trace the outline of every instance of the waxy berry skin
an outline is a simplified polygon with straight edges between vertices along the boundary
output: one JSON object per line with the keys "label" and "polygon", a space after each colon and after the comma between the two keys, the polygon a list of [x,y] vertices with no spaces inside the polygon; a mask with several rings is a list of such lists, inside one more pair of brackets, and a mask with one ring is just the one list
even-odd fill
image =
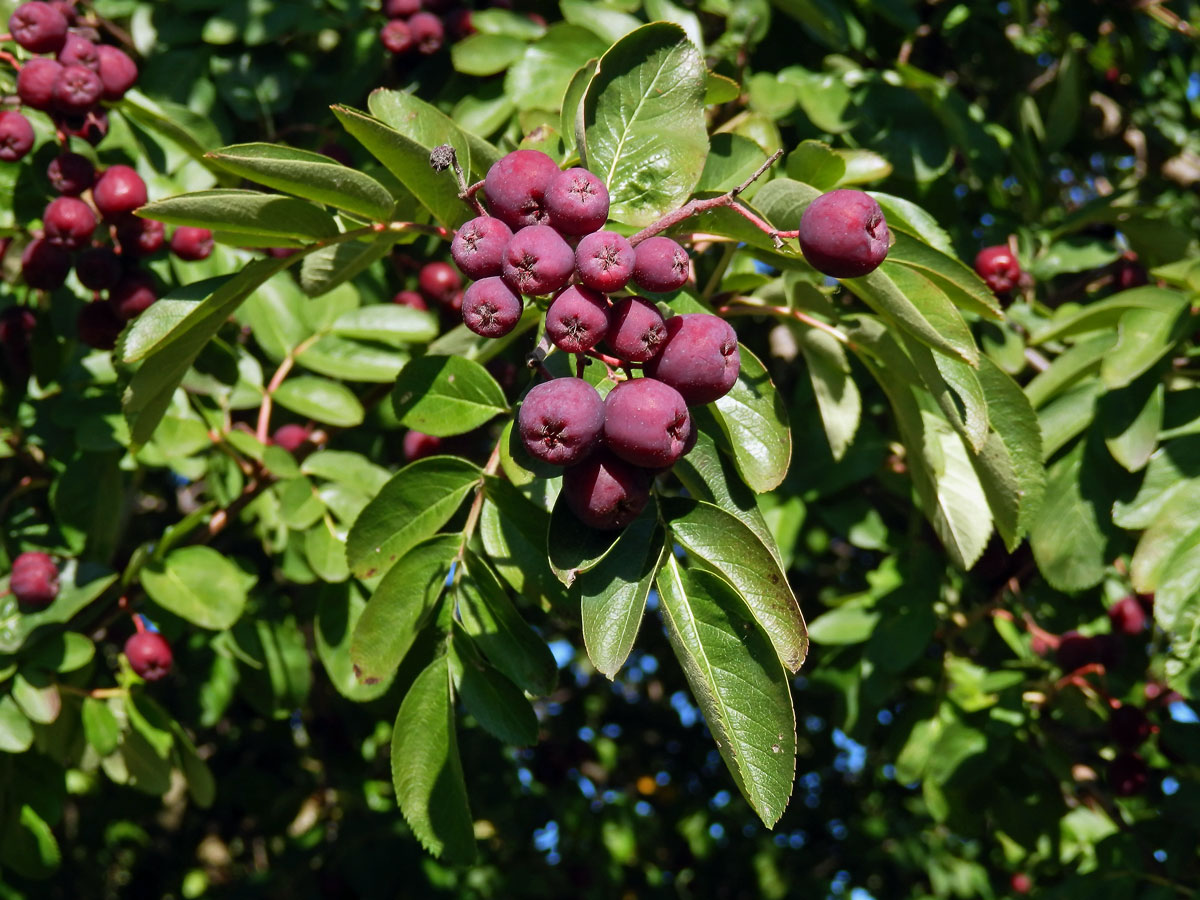
{"label": "waxy berry skin", "polygon": [[71,268],[71,256],[68,250],[43,238],[33,241],[26,247],[21,256],[22,275],[27,285],[36,289],[54,290],[63,284]]}
{"label": "waxy berry skin", "polygon": [[617,301],[612,305],[609,330],[605,338],[605,344],[618,358],[631,362],[646,362],[658,354],[667,335],[664,321],[656,306],[650,301],[642,297],[628,296]]}
{"label": "waxy berry skin", "polygon": [[128,320],[135,318],[143,312],[159,298],[156,281],[148,272],[134,271],[126,275],[110,292],[109,300],[114,310],[121,319]]}
{"label": "waxy berry skin", "polygon": [[599,450],[579,464],[568,468],[563,474],[562,495],[573,513],[585,524],[598,530],[614,530],[624,528],[640,515],[648,502],[652,477],[645,469],[635,466],[604,450]]}
{"label": "waxy berry skin", "polygon": [[610,317],[608,300],[604,294],[586,287],[570,285],[557,294],[546,313],[546,331],[555,345],[561,350],[571,353],[582,353],[592,348],[605,337],[609,329]]}
{"label": "waxy berry skin", "polygon": [[978,253],[974,261],[974,269],[995,294],[1007,294],[1018,286],[1022,273],[1019,263],[1007,245],[997,245],[985,248]]}
{"label": "waxy berry skin", "polygon": [[60,155],[50,162],[47,168],[47,176],[52,187],[61,195],[75,197],[92,186],[95,180],[95,169],[90,160],[80,154],[68,152]]}
{"label": "waxy berry skin", "polygon": [[20,160],[31,150],[35,141],[35,134],[31,124],[25,116],[13,110],[0,111],[0,161],[13,162]]}
{"label": "waxy berry skin", "polygon": [[451,256],[458,267],[469,279],[480,279],[501,274],[504,248],[514,235],[512,231],[501,219],[491,216],[481,216],[467,222],[458,229],[451,246]]}
{"label": "waxy berry skin", "polygon": [[21,605],[37,609],[42,609],[50,605],[58,595],[59,587],[59,574],[58,569],[51,557],[45,553],[34,551],[28,551],[17,556],[13,563],[9,583],[9,589]]}
{"label": "waxy berry skin", "polygon": [[441,261],[428,263],[422,267],[418,274],[418,286],[421,292],[429,299],[448,306],[462,287],[462,281],[458,273],[448,264]]}
{"label": "waxy berry skin", "polygon": [[444,27],[440,17],[428,12],[418,12],[409,18],[408,23],[409,32],[418,52],[423,55],[431,55],[437,52],[442,47],[444,40]]}
{"label": "waxy berry skin", "polygon": [[93,200],[104,219],[112,221],[132,212],[147,202],[147,189],[144,181],[131,167],[123,165],[114,165],[105,170],[98,179],[93,189]]}
{"label": "waxy berry skin", "polygon": [[740,356],[736,334],[728,323],[716,316],[700,313],[674,316],[664,322],[666,338],[658,354],[644,365],[645,374],[665,382],[677,390],[689,405],[707,404],[723,396],[734,386],[740,369]]}
{"label": "waxy berry skin", "polygon": [[133,671],[146,681],[157,681],[169,674],[173,663],[173,654],[167,641],[157,632],[144,631],[133,634],[125,643],[124,652]]}
{"label": "waxy berry skin", "polygon": [[799,242],[806,261],[821,273],[836,278],[860,277],[876,269],[886,257],[890,246],[890,234],[882,211],[877,201],[862,191],[840,189],[823,194],[811,202],[802,215],[799,227]]}
{"label": "waxy berry skin", "polygon": [[62,66],[73,65],[80,65],[97,72],[99,71],[99,58],[97,46],[91,41],[75,33],[69,33],[63,47],[56,56],[58,61]]}
{"label": "waxy berry skin", "polygon": [[607,231],[596,231],[581,238],[575,250],[576,269],[581,282],[588,287],[606,293],[612,293],[623,289],[633,275],[636,258],[634,249],[625,237],[615,232]]}
{"label": "waxy berry skin", "polygon": [[9,19],[8,30],[12,37],[21,47],[34,53],[56,53],[63,47],[67,37],[68,25],[66,17],[49,3],[32,0],[18,6]]}
{"label": "waxy berry skin", "polygon": [[461,311],[464,324],[473,332],[485,337],[500,337],[512,331],[521,317],[523,310],[523,303],[520,296],[501,278],[493,276],[473,282],[462,295]]}
{"label": "waxy berry skin", "polygon": [[54,86],[63,67],[55,60],[38,57],[26,62],[17,77],[17,93],[22,103],[36,110],[47,111],[54,106]]}
{"label": "waxy berry skin", "polygon": [[68,114],[83,114],[101,98],[103,86],[98,74],[85,66],[74,64],[65,65],[55,81],[53,89],[53,101],[55,109]]}
{"label": "waxy berry skin", "polygon": [[297,424],[285,424],[276,429],[272,436],[272,443],[290,453],[294,454],[310,440],[311,434],[311,429]]}
{"label": "waxy berry skin", "polygon": [[554,465],[567,466],[579,463],[598,447],[604,423],[604,403],[593,386],[578,378],[558,378],[536,385],[527,393],[518,414],[517,428],[523,444],[533,457]]}
{"label": "waxy berry skin", "polygon": [[108,45],[97,46],[98,62],[97,71],[102,82],[103,98],[112,101],[120,100],[129,89],[137,82],[138,70],[135,61],[118,48]]}
{"label": "waxy berry skin", "polygon": [[545,192],[545,203],[551,225],[562,233],[572,235],[586,235],[603,227],[607,220],[610,204],[609,192],[599,177],[584,168],[575,167],[562,172],[550,183]]}
{"label": "waxy berry skin", "polygon": [[515,231],[526,226],[547,224],[549,217],[545,204],[545,191],[560,173],[558,166],[548,155],[536,150],[518,150],[510,153],[492,165],[485,178],[483,191],[491,214],[498,218]]}
{"label": "waxy berry skin", "polygon": [[94,233],[97,222],[90,206],[79,198],[63,196],[53,200],[46,208],[43,214],[43,221],[46,239],[53,243],[72,250],[79,249],[87,245]]}
{"label": "waxy berry skin", "polygon": [[689,256],[681,245],[669,238],[658,236],[642,241],[635,249],[635,261],[632,279],[635,284],[644,290],[657,293],[664,293],[676,290],[685,284],[690,274]]}
{"label": "waxy berry skin", "polygon": [[389,52],[395,55],[403,54],[413,48],[414,42],[409,25],[405,21],[394,19],[385,24],[380,31],[380,41]]}
{"label": "waxy berry skin", "polygon": [[575,256],[571,248],[554,228],[542,224],[524,228],[517,232],[505,248],[501,275],[515,290],[528,295],[550,294],[566,286],[575,269]]}
{"label": "waxy berry skin", "polygon": [[425,299],[419,292],[410,290],[403,290],[396,293],[393,297],[392,302],[398,305],[410,307],[422,311],[428,311],[429,307]]}
{"label": "waxy berry skin", "polygon": [[604,433],[605,445],[615,454],[630,463],[647,468],[670,467],[683,455],[691,429],[690,417],[684,399],[675,389],[653,378],[636,378],[617,385],[605,398],[605,418]]}
{"label": "waxy berry skin", "polygon": [[186,261],[200,261],[210,257],[214,246],[212,231],[206,228],[189,226],[178,226],[171,237],[170,244],[171,251],[179,258]]}

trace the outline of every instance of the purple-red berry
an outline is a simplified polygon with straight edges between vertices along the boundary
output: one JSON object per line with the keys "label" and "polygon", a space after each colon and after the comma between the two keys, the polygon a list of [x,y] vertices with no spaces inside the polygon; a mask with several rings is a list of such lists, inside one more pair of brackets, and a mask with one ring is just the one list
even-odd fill
{"label": "purple-red berry", "polygon": [[586,286],[605,293],[612,293],[623,289],[633,275],[636,258],[634,249],[625,237],[615,232],[607,231],[597,231],[583,237],[578,243],[575,253],[576,268],[580,281]]}
{"label": "purple-red berry", "polygon": [[395,304],[409,307],[423,311],[427,311],[429,307],[425,299],[419,292],[410,290],[401,290],[394,295],[392,302]]}
{"label": "purple-red berry", "polygon": [[576,167],[562,172],[550,183],[545,192],[545,205],[550,218],[549,223],[562,233],[573,235],[585,235],[600,229],[607,221],[610,203],[609,193],[600,178],[584,168]]}
{"label": "purple-red berry", "polygon": [[76,258],[75,267],[76,276],[84,287],[94,291],[102,291],[113,287],[120,279],[123,270],[120,259],[110,247],[93,247],[85,250]]}
{"label": "purple-red berry", "polygon": [[1129,635],[1136,635],[1144,630],[1149,620],[1151,606],[1150,602],[1143,603],[1140,597],[1133,595],[1127,595],[1112,605],[1107,611],[1113,632]]}
{"label": "purple-red berry", "polygon": [[460,290],[462,285],[461,277],[452,266],[444,262],[437,261],[424,264],[418,274],[418,287],[427,299],[445,306],[452,304],[455,296]]}
{"label": "purple-red berry", "polygon": [[568,466],[578,463],[594,451],[599,444],[604,423],[604,404],[594,387],[581,379],[568,377],[550,380],[534,386],[524,398],[517,419],[517,428],[523,444],[533,457],[553,465]]}
{"label": "purple-red berry", "polygon": [[272,443],[293,454],[300,450],[311,438],[311,428],[296,424],[285,424],[276,429],[272,436]]}
{"label": "purple-red berry", "polygon": [[643,377],[619,383],[605,398],[604,440],[607,447],[624,460],[638,466],[657,469],[671,466],[684,454],[691,429],[691,421],[684,398],[674,388],[653,378]]}
{"label": "purple-red berry", "polygon": [[560,173],[558,166],[547,154],[534,150],[517,150],[508,154],[490,167],[484,182],[484,192],[491,214],[500,219],[514,231],[529,225],[547,224],[549,215],[545,207],[545,191]]}
{"label": "purple-red berry", "polygon": [[390,18],[407,18],[422,10],[422,4],[421,0],[386,0],[383,10],[384,14]]}
{"label": "purple-red berry", "polygon": [[837,278],[861,277],[876,269],[887,256],[890,243],[890,233],[883,213],[877,201],[863,191],[839,189],[821,195],[811,202],[802,215],[799,227],[799,244],[807,262],[823,274]]}
{"label": "purple-red berry", "polygon": [[13,162],[20,160],[31,150],[35,140],[35,135],[31,124],[25,116],[14,110],[0,111],[0,161]]}
{"label": "purple-red berry", "polygon": [[112,350],[125,324],[118,315],[109,301],[94,301],[84,305],[77,316],[76,324],[77,336],[81,342],[95,349]]}
{"label": "purple-red berry", "polygon": [[649,300],[636,296],[628,296],[618,300],[612,305],[610,327],[604,342],[618,358],[630,362],[646,362],[658,354],[667,335],[664,321],[656,306]]}
{"label": "purple-red berry", "polygon": [[99,57],[97,45],[81,35],[74,33],[68,33],[63,48],[58,52],[57,59],[62,66],[75,65],[80,65],[97,72],[99,71]]}
{"label": "purple-red berry", "polygon": [[515,290],[528,295],[550,294],[566,286],[574,271],[575,259],[573,250],[553,227],[542,225],[535,225],[520,229],[505,247],[501,275]]}
{"label": "purple-red berry", "polygon": [[1111,710],[1109,720],[1110,733],[1115,743],[1126,749],[1135,749],[1143,743],[1150,735],[1152,731],[1151,725],[1144,711],[1136,706],[1124,704]]}
{"label": "purple-red berry", "polygon": [[211,255],[214,245],[212,231],[206,228],[189,226],[180,226],[175,229],[170,241],[170,249],[178,258],[188,261],[198,261],[206,259]]}
{"label": "purple-red berry", "polygon": [[426,434],[418,431],[410,430],[405,434],[402,444],[402,450],[405,461],[412,462],[430,456],[436,455],[442,451],[444,439],[436,436]]}
{"label": "purple-red berry", "polygon": [[33,288],[45,290],[54,290],[63,284],[71,268],[71,256],[68,250],[42,237],[31,242],[23,251],[21,259],[22,275],[27,285]]}
{"label": "purple-red berry", "polygon": [[493,276],[473,282],[462,295],[461,311],[463,322],[469,330],[482,336],[492,338],[500,337],[511,332],[520,319],[523,311],[523,300],[502,278]]}
{"label": "purple-red berry", "polygon": [[1125,797],[1136,796],[1144,791],[1148,782],[1148,769],[1144,760],[1138,755],[1134,753],[1121,753],[1109,764],[1107,776],[1110,787],[1116,796]]}
{"label": "purple-red berry", "polygon": [[132,257],[150,256],[160,251],[165,243],[165,230],[162,222],[154,220],[129,217],[119,224],[117,230],[117,241],[123,254]]}
{"label": "purple-red berry", "polygon": [[52,188],[62,195],[75,197],[93,186],[95,179],[95,168],[88,158],[74,152],[67,152],[60,155],[50,162],[47,167],[47,176]]}
{"label": "purple-red berry", "polygon": [[481,216],[467,222],[458,229],[451,246],[451,256],[458,267],[468,278],[477,279],[500,275],[504,249],[513,236],[511,229],[501,220],[493,216]]}
{"label": "purple-red berry", "polygon": [[102,83],[102,95],[104,99],[112,101],[120,100],[137,81],[138,71],[136,64],[131,57],[118,48],[107,45],[101,45],[97,48],[98,58],[98,73]]}
{"label": "purple-red berry", "polygon": [[89,243],[97,225],[95,215],[89,205],[76,197],[63,196],[55,199],[47,206],[43,214],[43,222],[46,240],[72,250],[83,248]]}
{"label": "purple-red berry", "polygon": [[56,60],[40,57],[26,61],[17,77],[17,93],[22,103],[34,109],[46,111],[50,110],[54,104],[54,86],[63,67]]}
{"label": "purple-red berry", "polygon": [[53,102],[56,109],[66,114],[84,114],[101,98],[103,87],[98,74],[84,65],[70,64],[63,67],[54,84],[53,91]]}
{"label": "purple-red berry", "polygon": [[408,26],[411,38],[419,53],[423,55],[431,55],[443,47],[445,32],[443,22],[438,16],[428,12],[417,12],[408,19]]}
{"label": "purple-red berry", "polygon": [[714,401],[727,393],[736,381],[740,370],[740,356],[736,333],[728,323],[714,315],[699,313],[675,316],[665,321],[665,339],[658,354],[645,363],[645,373],[664,382],[679,391],[688,405],[704,404]]}
{"label": "purple-red berry", "polygon": [[59,127],[71,136],[80,138],[95,146],[107,135],[109,128],[109,122],[107,112],[102,109],[92,108],[82,115],[74,114],[61,116],[56,120]]}
{"label": "purple-red berry", "polygon": [[115,165],[110,167],[101,174],[93,189],[93,198],[97,208],[105,219],[112,221],[132,212],[147,202],[147,190],[145,182],[131,167],[123,165]]}
{"label": "purple-red berry", "polygon": [[690,273],[689,257],[683,247],[670,238],[656,236],[639,243],[635,249],[635,259],[632,281],[643,290],[659,293],[664,293],[676,290],[686,283]]}
{"label": "purple-red berry", "polygon": [[32,0],[19,5],[9,19],[9,32],[13,38],[21,47],[34,53],[57,53],[63,46],[67,38],[68,21],[62,13],[49,3]]}
{"label": "purple-red berry", "polygon": [[392,19],[382,27],[379,36],[381,42],[387,51],[395,55],[403,54],[412,49],[415,43],[408,23],[399,19]]}
{"label": "purple-red berry", "polygon": [[142,631],[131,636],[124,645],[124,652],[133,671],[146,681],[156,681],[165,677],[172,668],[173,656],[169,643],[158,632]]}
{"label": "purple-red berry", "polygon": [[626,462],[608,451],[601,450],[592,454],[581,463],[565,470],[562,482],[562,494],[573,513],[585,524],[598,530],[613,530],[623,528],[638,517],[648,502],[652,477],[649,471]]}
{"label": "purple-red berry", "polygon": [[109,299],[113,309],[120,318],[127,321],[137,317],[158,299],[158,288],[155,279],[147,272],[136,270],[128,273],[111,290]]}
{"label": "purple-red berry", "polygon": [[32,608],[41,609],[50,605],[58,595],[59,587],[59,574],[58,569],[51,557],[44,552],[28,551],[17,556],[13,563],[9,583],[9,588],[20,604]]}
{"label": "purple-red berry", "polygon": [[546,313],[546,330],[552,341],[559,349],[571,353],[582,353],[597,345],[609,333],[610,315],[608,299],[603,293],[578,285],[569,285],[555,296]]}
{"label": "purple-red berry", "polygon": [[1013,290],[1019,283],[1022,271],[1016,257],[1007,245],[998,245],[985,248],[978,253],[974,261],[974,269],[995,294],[1006,294]]}

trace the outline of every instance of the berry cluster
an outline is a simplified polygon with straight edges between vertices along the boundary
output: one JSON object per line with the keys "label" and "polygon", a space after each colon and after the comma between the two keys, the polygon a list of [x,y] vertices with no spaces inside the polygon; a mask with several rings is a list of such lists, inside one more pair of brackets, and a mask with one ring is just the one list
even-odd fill
{"label": "berry cluster", "polygon": [[426,56],[435,54],[444,44],[447,32],[460,39],[475,31],[471,23],[470,10],[460,6],[453,6],[446,0],[385,0],[383,10],[389,21],[380,30],[380,41],[387,50],[394,55],[406,55],[413,52]]}
{"label": "berry cluster", "polygon": [[[663,317],[651,299],[624,292],[628,284],[654,294],[680,289],[691,273],[688,253],[667,237],[651,237],[636,244],[617,232],[602,230],[609,213],[608,189],[596,175],[580,167],[561,171],[549,156],[534,150],[515,150],[493,165],[482,183],[488,212],[460,227],[451,246],[452,259],[472,281],[462,297],[462,318],[468,329],[485,337],[501,337],[513,329],[522,315],[525,297],[550,297],[546,313],[546,337],[557,349],[581,357],[576,377],[553,378],[530,389],[521,406],[517,426],[523,445],[534,458],[564,468],[563,492],[579,520],[596,529],[623,528],[645,508],[654,474],[668,469],[695,443],[695,430],[688,407],[717,400],[731,388],[741,367],[736,334],[724,320],[704,313]],[[604,399],[581,375],[584,355],[599,356],[628,374]]]}

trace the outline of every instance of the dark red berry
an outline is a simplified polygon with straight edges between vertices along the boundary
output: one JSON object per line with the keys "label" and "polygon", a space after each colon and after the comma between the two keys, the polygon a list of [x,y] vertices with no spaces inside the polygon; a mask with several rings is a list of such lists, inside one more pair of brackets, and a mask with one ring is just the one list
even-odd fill
{"label": "dark red berry", "polygon": [[1032,888],[1032,881],[1028,875],[1019,872],[1013,874],[1010,879],[1010,885],[1014,893],[1023,895],[1029,893]]}
{"label": "dark red berry", "polygon": [[1101,650],[1096,640],[1072,630],[1065,633],[1061,636],[1056,652],[1056,658],[1061,668],[1066,672],[1072,672],[1086,665],[1100,661]]}
{"label": "dark red berry", "polygon": [[684,398],[673,388],[653,378],[639,378],[619,383],[605,398],[604,440],[607,447],[618,456],[635,465],[647,468],[669,467],[682,456],[690,430],[690,418]]}
{"label": "dark red berry", "polygon": [[461,312],[464,323],[469,330],[482,336],[494,338],[503,336],[513,330],[522,315],[523,305],[521,298],[502,278],[492,276],[473,282],[462,296]]}
{"label": "dark red berry", "polygon": [[99,71],[99,57],[97,45],[81,35],[74,33],[68,33],[63,47],[56,56],[58,61],[62,66],[75,65],[80,65],[97,72]]}
{"label": "dark red berry", "polygon": [[36,318],[32,311],[24,307],[10,306],[0,314],[0,349],[7,365],[10,384],[18,385],[26,382],[32,370],[32,362],[30,354],[30,339],[37,322]]}
{"label": "dark red berry", "polygon": [[405,434],[402,444],[402,449],[405,461],[411,462],[440,453],[444,442],[442,438],[411,430]]}
{"label": "dark red berry", "polygon": [[586,287],[570,285],[556,295],[546,313],[546,331],[555,345],[561,350],[571,353],[582,353],[598,344],[608,334],[610,319],[608,299],[604,294]]}
{"label": "dark red berry", "polygon": [[311,434],[311,429],[297,424],[286,424],[276,429],[272,437],[272,443],[282,448],[288,452],[294,454],[310,440]]}
{"label": "dark red berry", "polygon": [[492,165],[485,178],[484,191],[490,212],[514,230],[531,225],[546,224],[548,216],[544,203],[546,189],[560,173],[558,166],[547,154],[534,150],[518,150],[510,153]]}
{"label": "dark red berry", "polygon": [[985,248],[978,253],[974,262],[975,271],[995,294],[1007,294],[1018,285],[1022,272],[1016,257],[1006,245],[998,245]]}
{"label": "dark red berry", "polygon": [[94,247],[83,251],[76,260],[75,265],[76,276],[85,287],[94,291],[102,291],[113,287],[119,280],[123,271],[120,259],[110,247]]}
{"label": "dark red berry", "polygon": [[438,261],[425,264],[421,269],[418,275],[418,286],[421,292],[430,300],[446,306],[451,303],[456,293],[461,289],[462,283],[460,275],[447,263]]}
{"label": "dark red berry", "polygon": [[524,398],[517,419],[518,432],[525,447],[532,456],[545,462],[562,466],[577,464],[595,450],[599,444],[604,422],[604,404],[594,387],[579,378],[558,378],[535,385]]}
{"label": "dark red berry", "polygon": [[636,258],[635,250],[624,236],[610,231],[597,231],[583,237],[578,243],[575,253],[576,268],[581,282],[587,286],[605,293],[612,293],[623,289],[633,275]]}
{"label": "dark red berry", "polygon": [[147,202],[147,189],[144,181],[131,167],[123,165],[114,165],[105,170],[98,179],[93,190],[93,198],[98,210],[105,219],[112,221],[132,212]]}
{"label": "dark red berry", "polygon": [[656,306],[644,297],[630,296],[617,300],[612,306],[610,327],[605,339],[606,344],[618,358],[630,362],[645,362],[657,355],[667,335],[664,321]]}
{"label": "dark red berry", "polygon": [[1109,721],[1110,733],[1115,743],[1126,749],[1135,749],[1139,746],[1150,736],[1152,729],[1149,721],[1144,711],[1136,706],[1126,704],[1117,707],[1111,711]]}
{"label": "dark red berry", "polygon": [[21,605],[40,609],[49,606],[58,595],[59,585],[59,574],[58,569],[51,557],[44,552],[28,551],[17,556],[13,563],[8,587]]}
{"label": "dark red berry", "polygon": [[811,202],[802,215],[799,227],[799,242],[806,261],[821,273],[837,278],[861,277],[876,269],[888,255],[890,235],[882,210],[876,200],[862,191],[841,189],[823,194]]}
{"label": "dark red berry", "polygon": [[117,314],[109,301],[94,301],[83,306],[78,315],[76,322],[77,336],[81,342],[96,349],[112,350],[124,326],[124,322]]}
{"label": "dark red berry", "polygon": [[501,274],[504,248],[513,236],[511,229],[498,218],[491,216],[482,216],[469,221],[458,229],[451,246],[451,255],[459,269],[470,279],[480,279]]}
{"label": "dark red berry", "polygon": [[573,235],[586,235],[603,227],[608,217],[610,201],[607,189],[599,177],[583,168],[575,167],[560,173],[548,186],[545,193],[545,205],[550,217],[550,224],[563,233]]}
{"label": "dark red berry", "polygon": [[25,49],[35,53],[57,53],[63,46],[67,36],[68,22],[61,12],[49,3],[32,0],[18,6],[9,19],[9,31],[15,41]]}
{"label": "dark red berry", "polygon": [[63,67],[54,84],[53,93],[53,101],[56,109],[69,114],[84,114],[100,99],[102,92],[102,84],[97,73],[82,65],[71,64]]}
{"label": "dark red berry", "polygon": [[63,284],[71,268],[70,251],[43,238],[32,241],[24,250],[21,258],[22,274],[26,284],[33,288],[45,290],[54,290]]}
{"label": "dark red berry", "polygon": [[178,258],[188,261],[199,261],[208,258],[211,254],[214,246],[212,232],[207,228],[187,226],[178,226],[171,237],[170,246],[171,250]]}
{"label": "dark red berry", "polygon": [[1135,753],[1125,753],[1118,755],[1108,766],[1108,782],[1115,795],[1122,797],[1127,797],[1139,794],[1145,790],[1148,780],[1148,769],[1143,759]]}
{"label": "dark red berry", "polygon": [[455,39],[459,40],[477,32],[471,10],[465,7],[455,7],[447,12],[443,17],[446,25]]}
{"label": "dark red berry", "polygon": [[109,128],[108,114],[102,109],[89,109],[84,115],[68,115],[59,117],[57,121],[58,125],[71,136],[83,139],[93,146],[97,145],[107,135]]}
{"label": "dark red berry", "polygon": [[397,55],[403,54],[412,49],[415,43],[409,26],[406,22],[399,19],[394,19],[385,23],[380,32],[380,41],[388,52]]}
{"label": "dark red berry", "polygon": [[659,353],[645,364],[645,373],[664,382],[679,391],[688,405],[709,403],[725,395],[736,381],[740,370],[740,356],[736,334],[728,323],[714,315],[701,313],[675,316],[664,322],[666,334]]}
{"label": "dark red berry", "polygon": [[421,0],[386,0],[383,11],[386,16],[390,18],[407,18],[422,10],[422,4]]}
{"label": "dark red berry", "polygon": [[158,290],[156,280],[147,272],[137,270],[127,273],[110,292],[110,302],[114,310],[121,319],[128,320],[135,318],[143,312],[158,299]]}
{"label": "dark red berry", "polygon": [[99,59],[98,64],[98,73],[102,83],[103,98],[112,101],[120,100],[124,95],[137,81],[138,71],[136,64],[128,55],[118,48],[107,45],[100,45],[97,49]]}
{"label": "dark red berry", "polygon": [[563,475],[562,493],[570,509],[584,524],[599,530],[621,529],[637,518],[648,502],[652,477],[646,470],[632,465],[604,450],[594,453],[581,463],[566,469]]}
{"label": "dark red berry", "polygon": [[46,58],[35,58],[26,62],[17,77],[17,92],[21,102],[35,110],[49,111],[54,105],[54,86],[63,67],[54,60]]}
{"label": "dark red berry", "polygon": [[50,162],[47,168],[47,176],[52,187],[61,195],[75,197],[93,186],[95,179],[95,168],[89,159],[77,153],[69,152],[60,155]]}
{"label": "dark red berry", "polygon": [[635,260],[632,281],[644,290],[661,293],[677,290],[687,281],[690,271],[688,253],[677,243],[669,238],[658,236],[642,241],[635,249]]}
{"label": "dark red berry", "polygon": [[1145,629],[1149,617],[1147,611],[1139,601],[1139,597],[1128,595],[1109,607],[1108,614],[1113,632],[1129,635],[1137,635]]}
{"label": "dark red berry", "polygon": [[549,226],[537,225],[524,228],[517,232],[505,248],[501,275],[515,290],[528,295],[540,295],[552,293],[566,286],[574,270],[574,252],[556,230]]}
{"label": "dark red berry", "polygon": [[169,644],[158,632],[142,631],[131,636],[124,645],[124,652],[133,671],[147,681],[157,681],[169,674],[173,661],[173,655]]}
{"label": "dark red berry", "polygon": [[31,150],[35,140],[35,135],[31,124],[25,116],[14,110],[0,111],[0,161],[11,162],[20,160]]}
{"label": "dark red berry", "polygon": [[444,26],[442,20],[437,16],[428,12],[417,12],[408,19],[408,27],[413,41],[419,53],[423,55],[430,55],[437,52],[442,46],[444,41]]}
{"label": "dark red berry", "polygon": [[428,305],[422,295],[416,291],[406,290],[402,290],[395,294],[393,298],[393,303],[424,311],[428,311]]}
{"label": "dark red berry", "polygon": [[43,220],[46,240],[69,249],[79,249],[87,245],[94,233],[97,222],[91,206],[76,197],[64,196],[55,199],[44,209]]}
{"label": "dark red berry", "polygon": [[130,217],[117,226],[117,240],[123,254],[132,257],[140,257],[153,255],[162,249],[165,243],[165,232],[163,223],[155,220]]}

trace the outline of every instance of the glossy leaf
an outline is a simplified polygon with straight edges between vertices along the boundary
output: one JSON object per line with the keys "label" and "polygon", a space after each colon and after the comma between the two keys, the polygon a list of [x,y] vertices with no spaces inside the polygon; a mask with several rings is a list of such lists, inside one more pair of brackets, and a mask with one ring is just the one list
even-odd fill
{"label": "glossy leaf", "polygon": [[330,333],[343,337],[373,341],[399,347],[414,343],[427,343],[438,335],[437,317],[429,312],[392,304],[375,304],[348,311],[336,318],[330,328]]}
{"label": "glossy leaf", "polygon": [[1061,591],[1079,591],[1095,586],[1104,578],[1106,555],[1106,538],[1098,518],[1101,513],[1089,499],[1089,492],[1083,482],[1087,476],[1084,465],[1086,443],[1081,441],[1068,453],[1055,462],[1048,470],[1044,503],[1030,530],[1030,544],[1040,571],[1052,586]]}
{"label": "glossy leaf", "polygon": [[739,472],[750,487],[760,493],[776,488],[786,475],[791,457],[791,432],[788,421],[786,404],[775,388],[765,368],[755,355],[745,347],[739,345],[741,367],[737,380],[729,392],[714,402],[714,415],[729,443]]}
{"label": "glossy leaf", "polygon": [[161,607],[202,628],[221,630],[230,628],[240,617],[247,599],[248,577],[227,556],[208,546],[190,546],[172,550],[163,561],[150,563],[140,571],[141,584],[151,599]]}
{"label": "glossy leaf", "polygon": [[319,593],[313,632],[317,655],[321,662],[330,681],[339,694],[354,702],[363,702],[374,699],[385,694],[392,682],[392,676],[386,676],[371,685],[361,682],[355,674],[350,653],[352,635],[367,602],[356,583],[349,581],[328,586]]}
{"label": "glossy leaf", "polygon": [[861,414],[861,398],[857,385],[851,376],[849,363],[842,344],[829,334],[814,328],[794,329],[799,347],[804,356],[831,452],[835,460],[842,459],[857,433]]}
{"label": "glossy leaf", "polygon": [[365,415],[362,405],[351,390],[339,382],[321,378],[301,375],[288,378],[271,394],[274,401],[284,408],[304,417],[334,426],[349,427],[361,424]]}
{"label": "glossy leaf", "polygon": [[338,227],[333,217],[320,208],[304,200],[256,191],[229,189],[215,189],[179,195],[152,202],[140,208],[138,212],[142,216],[169,224],[202,227],[228,235],[252,235],[261,240],[287,242],[311,242],[338,235]]}
{"label": "glossy leaf", "polygon": [[538,721],[531,705],[517,686],[483,658],[466,632],[456,622],[450,647],[451,671],[464,707],[484,729],[506,744],[522,747],[537,743]]}
{"label": "glossy leaf", "polygon": [[476,362],[458,356],[426,356],[410,361],[401,372],[392,395],[393,406],[400,422],[409,428],[440,437],[463,434],[485,423],[508,408],[501,388],[483,366]]}

